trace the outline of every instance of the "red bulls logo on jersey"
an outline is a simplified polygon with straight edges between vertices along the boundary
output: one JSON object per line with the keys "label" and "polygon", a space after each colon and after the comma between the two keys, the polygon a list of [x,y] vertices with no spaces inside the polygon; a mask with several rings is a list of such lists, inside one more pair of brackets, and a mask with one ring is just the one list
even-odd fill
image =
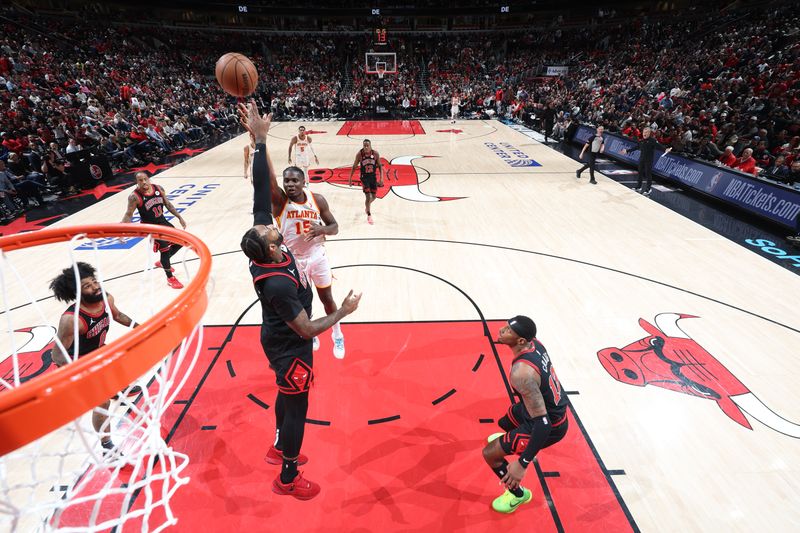
{"label": "red bulls logo on jersey", "polygon": [[[23,333],[28,338],[16,347],[19,384],[23,383],[44,373],[54,367],[51,354],[53,340],[57,330],[51,326],[35,326],[16,330],[15,333]],[[12,387],[16,386],[15,379],[15,371],[13,355],[10,355],[0,362],[0,392],[6,389],[8,385]]]}
{"label": "red bulls logo on jersey", "polygon": [[691,315],[671,313],[662,313],[655,317],[655,326],[641,318],[638,323],[649,335],[622,348],[606,348],[598,352],[598,357],[605,370],[617,381],[642,387],[650,385],[714,401],[728,417],[748,429],[752,429],[746,414],[776,431],[800,439],[800,426],[778,415],[764,404],[735,376],[721,363],[679,328],[678,321],[685,318],[697,318]]}
{"label": "red bulls logo on jersey", "polygon": [[[381,164],[383,180],[383,186],[379,187],[376,194],[377,198],[384,198],[390,191],[403,199],[420,202],[436,202],[460,199],[464,197],[443,197],[427,195],[420,190],[419,185],[430,177],[429,173],[424,169],[415,166],[411,163],[416,159],[433,156],[411,155],[413,156],[400,156],[388,161],[381,157]],[[347,185],[352,166],[329,169],[309,169],[309,180],[314,183],[327,182],[336,185]],[[352,186],[361,188],[360,175],[360,169],[357,168],[353,176]],[[419,175],[420,170],[426,174],[422,180]]]}

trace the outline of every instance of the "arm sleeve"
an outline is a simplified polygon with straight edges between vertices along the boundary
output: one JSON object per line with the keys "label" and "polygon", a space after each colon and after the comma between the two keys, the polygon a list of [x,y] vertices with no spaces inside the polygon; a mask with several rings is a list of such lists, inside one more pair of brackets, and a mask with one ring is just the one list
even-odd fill
{"label": "arm sleeve", "polygon": [[297,289],[293,282],[292,282],[284,276],[276,276],[264,281],[270,286],[265,287],[264,294],[271,306],[284,322],[289,322],[295,319],[300,313],[304,309],[297,296]]}
{"label": "arm sleeve", "polygon": [[548,416],[541,416],[533,418],[532,425],[530,438],[527,447],[520,455],[520,463],[523,467],[527,467],[533,460],[536,455],[547,443],[552,428]]}
{"label": "arm sleeve", "polygon": [[272,223],[271,198],[269,171],[266,154],[266,145],[262,143],[256,145],[254,152],[252,173],[254,190],[253,205],[254,225],[268,225]]}

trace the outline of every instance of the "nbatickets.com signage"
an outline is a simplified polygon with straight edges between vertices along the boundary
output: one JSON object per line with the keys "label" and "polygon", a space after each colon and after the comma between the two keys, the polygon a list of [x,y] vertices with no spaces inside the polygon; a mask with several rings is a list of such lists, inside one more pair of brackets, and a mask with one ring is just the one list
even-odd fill
{"label": "nbatickets.com signage", "polygon": [[509,165],[513,167],[538,167],[542,166],[525,153],[511,144],[506,142],[495,143],[491,142],[486,142],[483,144]]}
{"label": "nbatickets.com signage", "polygon": [[[789,228],[796,229],[800,212],[800,194],[796,190],[747,175],[734,170],[711,163],[679,156],[673,153],[666,154],[661,150],[656,150],[652,169],[654,174],[716,198],[724,202],[738,207]],[[638,165],[640,154],[639,150],[633,151],[639,144],[630,139],[605,132],[604,136],[605,142],[605,156],[634,165]],[[577,130],[573,140],[582,144],[588,142],[595,133],[594,128],[583,125]]]}
{"label": "nbatickets.com signage", "polygon": [[[170,192],[167,196],[178,212],[182,212],[196,203],[202,200],[211,192],[222,185],[218,183],[212,183],[203,185],[189,184],[182,185]],[[76,248],[78,250],[91,250],[95,248],[102,250],[111,250],[128,249],[132,248],[142,240],[142,237],[132,238],[123,242],[116,237],[96,239],[81,245]],[[164,216],[170,222],[174,217],[173,213],[165,212]],[[137,214],[132,217],[132,222],[139,222],[141,217]]]}

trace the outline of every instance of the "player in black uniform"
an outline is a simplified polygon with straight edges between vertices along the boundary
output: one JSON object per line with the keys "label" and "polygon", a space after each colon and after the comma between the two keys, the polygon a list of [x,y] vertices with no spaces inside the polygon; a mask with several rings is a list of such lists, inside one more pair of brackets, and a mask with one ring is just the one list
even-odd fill
{"label": "player in black uniform", "polygon": [[302,500],[311,499],[319,493],[321,486],[304,478],[297,470],[298,465],[306,462],[307,458],[300,454],[308,405],[309,388],[313,380],[313,338],[328,329],[357,308],[361,295],[354,295],[351,290],[338,310],[320,319],[311,320],[312,290],[302,270],[298,269],[293,256],[282,243],[282,235],[272,223],[270,181],[270,173],[274,173],[274,168],[268,158],[266,141],[271,115],[260,116],[255,101],[246,106],[239,104],[242,125],[256,136],[256,144],[253,168],[254,201],[253,206],[254,226],[245,233],[241,242],[241,248],[250,260],[249,267],[262,309],[261,343],[271,367],[275,373],[278,390],[275,406],[276,420],[276,441],[265,459],[272,464],[282,464],[281,474],[273,481],[272,490],[279,495],[290,495]]}
{"label": "player in black uniform", "polygon": [[383,186],[382,170],[379,153],[371,149],[371,143],[367,138],[363,142],[363,147],[357,154],[352,168],[350,173],[348,185],[352,186],[352,177],[357,167],[360,167],[360,179],[365,197],[365,209],[367,216],[367,220],[369,224],[374,224],[371,214],[371,204],[376,198],[377,189]]}
{"label": "player in black uniform", "polygon": [[[80,280],[80,301],[69,306],[60,318],[57,335],[61,345],[67,349],[64,353],[56,342],[52,350],[52,361],[59,367],[69,363],[75,355],[75,345],[77,341],[77,354],[79,358],[103,346],[110,324],[108,309],[112,319],[125,326],[134,327],[138,325],[116,307],[113,296],[107,292],[108,310],[104,305],[101,286],[95,277],[95,269],[87,263],[76,262]],[[65,302],[73,302],[79,294],[78,289],[75,285],[75,272],[73,266],[65,269],[51,282],[50,287],[57,300]],[[107,450],[115,448],[107,427],[103,427],[106,422],[110,400],[94,409],[92,416],[93,426],[100,436],[102,447]],[[77,304],[78,324],[78,335],[75,339],[74,318]],[[136,394],[142,390],[138,386],[128,389],[127,394]]]}
{"label": "player in black uniform", "polygon": [[[129,197],[127,210],[122,220],[123,224],[131,222],[134,210],[137,209],[142,223],[153,224],[174,227],[164,216],[165,208],[177,218],[185,230],[186,223],[180,214],[169,200],[163,188],[158,185],[151,184],[149,176],[144,172],[139,172],[135,175],[136,181],[136,187]],[[154,251],[160,252],[161,259],[155,263],[156,268],[163,268],[166,274],[168,284],[173,288],[178,289],[184,288],[182,284],[173,274],[174,270],[171,266],[170,260],[179,250],[182,246],[162,240],[155,240],[154,245]]]}
{"label": "player in black uniform", "polygon": [[[505,432],[489,436],[489,443],[482,451],[485,460],[507,488],[506,492],[494,500],[492,506],[497,512],[512,513],[519,505],[530,502],[532,496],[530,491],[520,485],[527,468],[539,451],[560,441],[566,435],[568,424],[566,413],[568,401],[562,391],[546,350],[536,338],[536,326],[530,318],[521,315],[513,318],[500,330],[497,343],[508,345],[514,355],[510,373],[510,381],[517,396],[521,397],[522,401],[511,406],[506,414],[497,422]],[[513,454],[519,455],[519,459],[509,464],[504,457]]]}

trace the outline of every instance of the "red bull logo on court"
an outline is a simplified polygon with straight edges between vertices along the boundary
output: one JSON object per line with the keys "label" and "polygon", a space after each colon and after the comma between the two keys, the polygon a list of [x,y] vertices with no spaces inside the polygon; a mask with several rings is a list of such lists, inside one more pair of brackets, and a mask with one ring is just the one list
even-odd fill
{"label": "red bull logo on court", "polygon": [[20,344],[14,347],[13,353],[5,355],[0,362],[0,393],[5,390],[14,388],[20,384],[43,374],[55,366],[52,361],[52,356],[51,352],[56,334],[56,330],[53,326],[39,325],[15,330],[15,333],[21,334],[24,338]]}
{"label": "red bull logo on court", "polygon": [[[381,168],[383,180],[383,186],[378,188],[376,196],[382,199],[391,192],[403,199],[419,202],[435,202],[456,200],[464,197],[446,197],[429,195],[421,191],[419,185],[430,177],[430,173],[425,169],[414,166],[412,162],[416,159],[436,156],[411,155],[395,157],[391,161],[381,158]],[[331,169],[309,169],[309,181],[315,183],[327,182],[333,185],[348,186],[350,172],[352,167],[348,166]],[[360,169],[357,168],[353,176],[352,186],[361,188],[360,175]],[[420,172],[425,173],[420,180]]]}
{"label": "red bull logo on court", "polygon": [[598,358],[606,371],[619,382],[642,387],[650,385],[716,402],[725,415],[745,428],[752,429],[748,416],[776,431],[795,438],[800,438],[800,426],[780,416],[768,407],[719,361],[683,331],[678,324],[681,319],[698,318],[692,315],[673,313],[663,313],[655,316],[655,326],[643,319],[639,319],[639,324],[648,335],[622,348],[606,348],[598,352]]}

